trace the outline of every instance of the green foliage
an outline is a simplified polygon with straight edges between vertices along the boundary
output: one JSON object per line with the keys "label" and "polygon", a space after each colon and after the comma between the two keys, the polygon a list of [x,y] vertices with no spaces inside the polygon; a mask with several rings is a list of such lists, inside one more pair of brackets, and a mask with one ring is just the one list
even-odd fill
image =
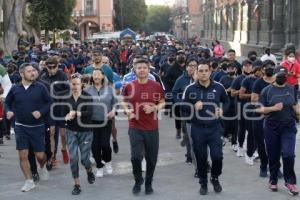
{"label": "green foliage", "polygon": [[115,16],[114,20],[115,24],[115,29],[117,30],[121,30],[126,28],[130,28],[135,31],[137,31],[141,29],[146,19],[147,13],[147,7],[145,3],[145,0],[114,0]]}
{"label": "green foliage", "polygon": [[149,6],[148,9],[148,13],[144,27],[145,31],[148,32],[168,32],[171,27],[171,24],[169,20],[171,12],[170,8],[167,6]]}
{"label": "green foliage", "polygon": [[61,38],[65,41],[69,41],[71,38],[71,33],[68,31],[64,31],[64,32],[59,34],[59,38],[57,39]]}
{"label": "green foliage", "polygon": [[69,27],[71,17],[70,17],[76,2],[76,0],[28,0],[30,12],[31,12],[29,19],[28,19],[30,24],[34,27],[40,27],[40,29],[52,30],[57,29],[65,29]]}

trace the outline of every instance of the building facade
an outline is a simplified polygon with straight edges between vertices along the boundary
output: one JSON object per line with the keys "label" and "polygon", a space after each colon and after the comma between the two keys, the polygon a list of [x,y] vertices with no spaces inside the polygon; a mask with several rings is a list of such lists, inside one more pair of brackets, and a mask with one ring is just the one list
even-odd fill
{"label": "building facade", "polygon": [[299,22],[300,16],[300,0],[188,0],[187,7],[187,11],[192,20],[191,36],[196,35],[201,37],[202,44],[210,44],[215,39],[219,39],[226,48],[234,48],[239,55],[246,55],[249,50],[255,50],[262,53],[264,47],[271,47],[273,51],[281,51],[287,43],[293,43],[300,49],[300,26]]}
{"label": "building facade", "polygon": [[76,5],[73,11],[72,17],[74,22],[79,30],[81,40],[83,40],[88,37],[97,32],[110,32],[114,30],[113,21],[114,10],[113,5],[113,0],[77,0]]}

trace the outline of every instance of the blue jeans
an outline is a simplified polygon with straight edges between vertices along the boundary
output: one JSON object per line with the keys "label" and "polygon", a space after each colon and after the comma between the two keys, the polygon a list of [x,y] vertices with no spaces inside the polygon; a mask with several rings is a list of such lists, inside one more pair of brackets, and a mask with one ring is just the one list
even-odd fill
{"label": "blue jeans", "polygon": [[79,170],[78,161],[79,163],[78,149],[80,149],[81,156],[81,162],[84,167],[88,170],[92,168],[92,164],[90,161],[90,154],[93,137],[93,133],[91,132],[75,132],[68,129],[66,131],[67,138],[68,148],[70,159],[70,165],[72,173],[72,175],[74,179],[79,177]]}

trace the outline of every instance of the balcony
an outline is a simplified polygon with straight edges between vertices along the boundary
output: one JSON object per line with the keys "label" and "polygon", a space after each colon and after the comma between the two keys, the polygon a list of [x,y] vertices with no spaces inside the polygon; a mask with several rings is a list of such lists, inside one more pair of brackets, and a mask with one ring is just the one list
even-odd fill
{"label": "balcony", "polygon": [[89,17],[93,16],[97,16],[97,10],[85,9],[87,10],[80,11],[85,15],[83,16]]}

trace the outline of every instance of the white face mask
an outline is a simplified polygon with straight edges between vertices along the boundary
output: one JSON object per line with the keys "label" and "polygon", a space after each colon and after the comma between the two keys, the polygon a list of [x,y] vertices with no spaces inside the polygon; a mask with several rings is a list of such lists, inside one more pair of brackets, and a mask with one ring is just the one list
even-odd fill
{"label": "white face mask", "polygon": [[291,63],[294,63],[295,59],[295,57],[291,56],[292,57],[288,57],[288,61]]}

